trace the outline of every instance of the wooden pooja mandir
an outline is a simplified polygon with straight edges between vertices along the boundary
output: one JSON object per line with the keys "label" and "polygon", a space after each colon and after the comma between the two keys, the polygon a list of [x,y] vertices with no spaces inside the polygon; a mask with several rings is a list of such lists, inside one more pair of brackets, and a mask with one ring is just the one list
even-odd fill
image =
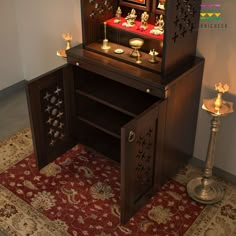
{"label": "wooden pooja mandir", "polygon": [[[200,12],[200,0],[168,0],[164,1],[152,0],[139,1],[135,0],[81,0],[83,36],[83,43],[66,51],[67,55],[67,65],[56,69],[29,82],[27,86],[27,94],[35,154],[37,158],[39,168],[43,168],[78,142],[93,148],[121,164],[121,224],[126,223],[140,207],[144,205],[149,198],[158,191],[163,184],[192,156],[194,144],[203,70],[204,60],[195,56]],[[131,38],[141,39],[144,43],[140,50],[139,61],[129,55],[132,51],[129,44]],[[156,37],[150,34],[150,30],[155,27],[156,19],[162,15],[164,20],[164,33]],[[133,8],[137,15],[134,28],[130,29],[120,25]],[[138,29],[143,11],[149,13],[148,28],[142,31]],[[113,24],[118,7],[122,9],[121,22],[117,24]],[[106,37],[110,49],[102,49],[104,37],[104,21],[106,25]],[[153,50],[159,53],[154,61],[150,63],[151,56],[149,52]],[[115,53],[115,49],[122,49],[121,53]]]}

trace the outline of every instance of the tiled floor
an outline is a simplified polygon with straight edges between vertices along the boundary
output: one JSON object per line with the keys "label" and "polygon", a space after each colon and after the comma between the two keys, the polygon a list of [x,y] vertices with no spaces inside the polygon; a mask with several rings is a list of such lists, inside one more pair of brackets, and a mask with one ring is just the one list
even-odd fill
{"label": "tiled floor", "polygon": [[29,123],[28,112],[26,98],[25,90],[24,85],[19,85],[21,86],[15,86],[13,89],[12,87],[4,90],[0,91],[0,141],[1,141],[11,136],[17,132],[17,131],[21,130],[30,126]]}

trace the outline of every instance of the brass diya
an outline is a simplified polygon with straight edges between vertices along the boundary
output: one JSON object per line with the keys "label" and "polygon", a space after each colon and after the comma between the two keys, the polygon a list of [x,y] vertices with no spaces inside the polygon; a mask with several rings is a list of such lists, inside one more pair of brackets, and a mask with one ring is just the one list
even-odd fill
{"label": "brass diya", "polygon": [[65,59],[67,58],[66,51],[67,50],[71,48],[72,35],[69,33],[64,33],[63,32],[62,37],[66,42],[66,48],[64,49],[59,49],[57,52],[57,56],[63,57]]}
{"label": "brass diya", "polygon": [[129,44],[130,46],[133,50],[130,54],[131,57],[137,57],[141,55],[139,51],[138,50],[143,46],[144,42],[144,40],[140,38],[133,38],[129,40]]}

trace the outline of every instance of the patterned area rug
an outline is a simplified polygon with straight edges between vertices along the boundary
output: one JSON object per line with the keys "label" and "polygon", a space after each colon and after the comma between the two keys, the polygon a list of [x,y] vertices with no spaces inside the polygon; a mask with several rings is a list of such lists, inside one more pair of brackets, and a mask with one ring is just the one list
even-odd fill
{"label": "patterned area rug", "polygon": [[24,130],[8,140],[0,143],[0,230],[7,235],[64,236],[68,235],[79,236],[119,236],[123,235],[140,236],[230,236],[236,236],[236,187],[220,180],[225,187],[226,193],[224,200],[217,204],[210,206],[205,206],[192,201],[187,195],[185,186],[190,179],[200,175],[200,171],[192,166],[188,166],[179,172],[177,176],[166,184],[126,225],[122,226],[119,223],[120,212],[119,208],[120,196],[120,172],[118,164],[93,151],[89,151],[81,145],[77,145],[55,161],[40,171],[37,170],[33,152],[30,130]]}

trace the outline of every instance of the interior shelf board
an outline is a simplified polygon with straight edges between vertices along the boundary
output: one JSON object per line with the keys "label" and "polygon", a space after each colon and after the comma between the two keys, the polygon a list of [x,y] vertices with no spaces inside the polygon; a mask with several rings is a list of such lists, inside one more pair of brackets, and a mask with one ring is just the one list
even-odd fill
{"label": "interior shelf board", "polygon": [[77,114],[77,115],[83,118],[100,127],[103,127],[104,129],[109,131],[120,136],[121,131],[120,127],[121,127],[127,123],[133,118],[113,109],[104,105],[94,101],[84,96],[78,96],[76,98],[78,107]]}
{"label": "interior shelf board", "polygon": [[121,137],[120,135],[115,133],[111,131],[106,129],[103,127],[99,125],[94,123],[94,122],[88,120],[79,115],[78,114],[77,119],[80,121],[82,121],[93,127],[98,129],[103,132],[105,132],[105,133],[114,137],[118,139],[122,138]]}
{"label": "interior shelf board", "polygon": [[[104,155],[117,162],[120,162],[120,140],[113,136],[101,130],[94,126],[90,125],[90,122],[88,122],[83,120],[79,120],[78,124],[76,128],[77,135],[77,139],[78,143],[80,143],[89,147],[91,147],[98,152]],[[97,141],[102,139],[102,142]]]}
{"label": "interior shelf board", "polygon": [[[86,48],[93,51],[110,57],[124,62],[133,65],[135,65],[141,68],[155,72],[160,73],[161,71],[161,64],[162,60],[161,58],[157,56],[156,59],[157,59],[157,63],[150,63],[149,61],[152,57],[147,53],[140,51],[141,53],[141,59],[142,63],[138,64],[137,62],[136,64],[136,59],[130,56],[130,52],[131,53],[133,49],[122,45],[111,42],[109,42],[110,49],[106,50],[101,49],[102,43],[103,42],[94,42],[87,45],[86,44]],[[118,54],[114,52],[117,48],[121,49],[125,52],[121,54]]]}
{"label": "interior shelf board", "polygon": [[130,112],[127,110],[123,109],[120,107],[109,102],[104,99],[102,99],[96,96],[94,96],[90,94],[85,92],[78,89],[76,89],[76,93],[77,93],[84,96],[88,97],[88,98],[100,103],[104,105],[112,108],[116,110],[132,117],[136,117],[138,115],[134,114],[136,113]]}
{"label": "interior shelf board", "polygon": [[79,79],[77,83],[76,94],[80,94],[99,102],[103,104],[111,107],[115,109],[132,117],[135,117],[141,113],[151,105],[156,102],[158,98],[146,93],[144,93],[138,90],[102,77],[97,76],[93,77],[86,73],[82,75],[78,75]]}

